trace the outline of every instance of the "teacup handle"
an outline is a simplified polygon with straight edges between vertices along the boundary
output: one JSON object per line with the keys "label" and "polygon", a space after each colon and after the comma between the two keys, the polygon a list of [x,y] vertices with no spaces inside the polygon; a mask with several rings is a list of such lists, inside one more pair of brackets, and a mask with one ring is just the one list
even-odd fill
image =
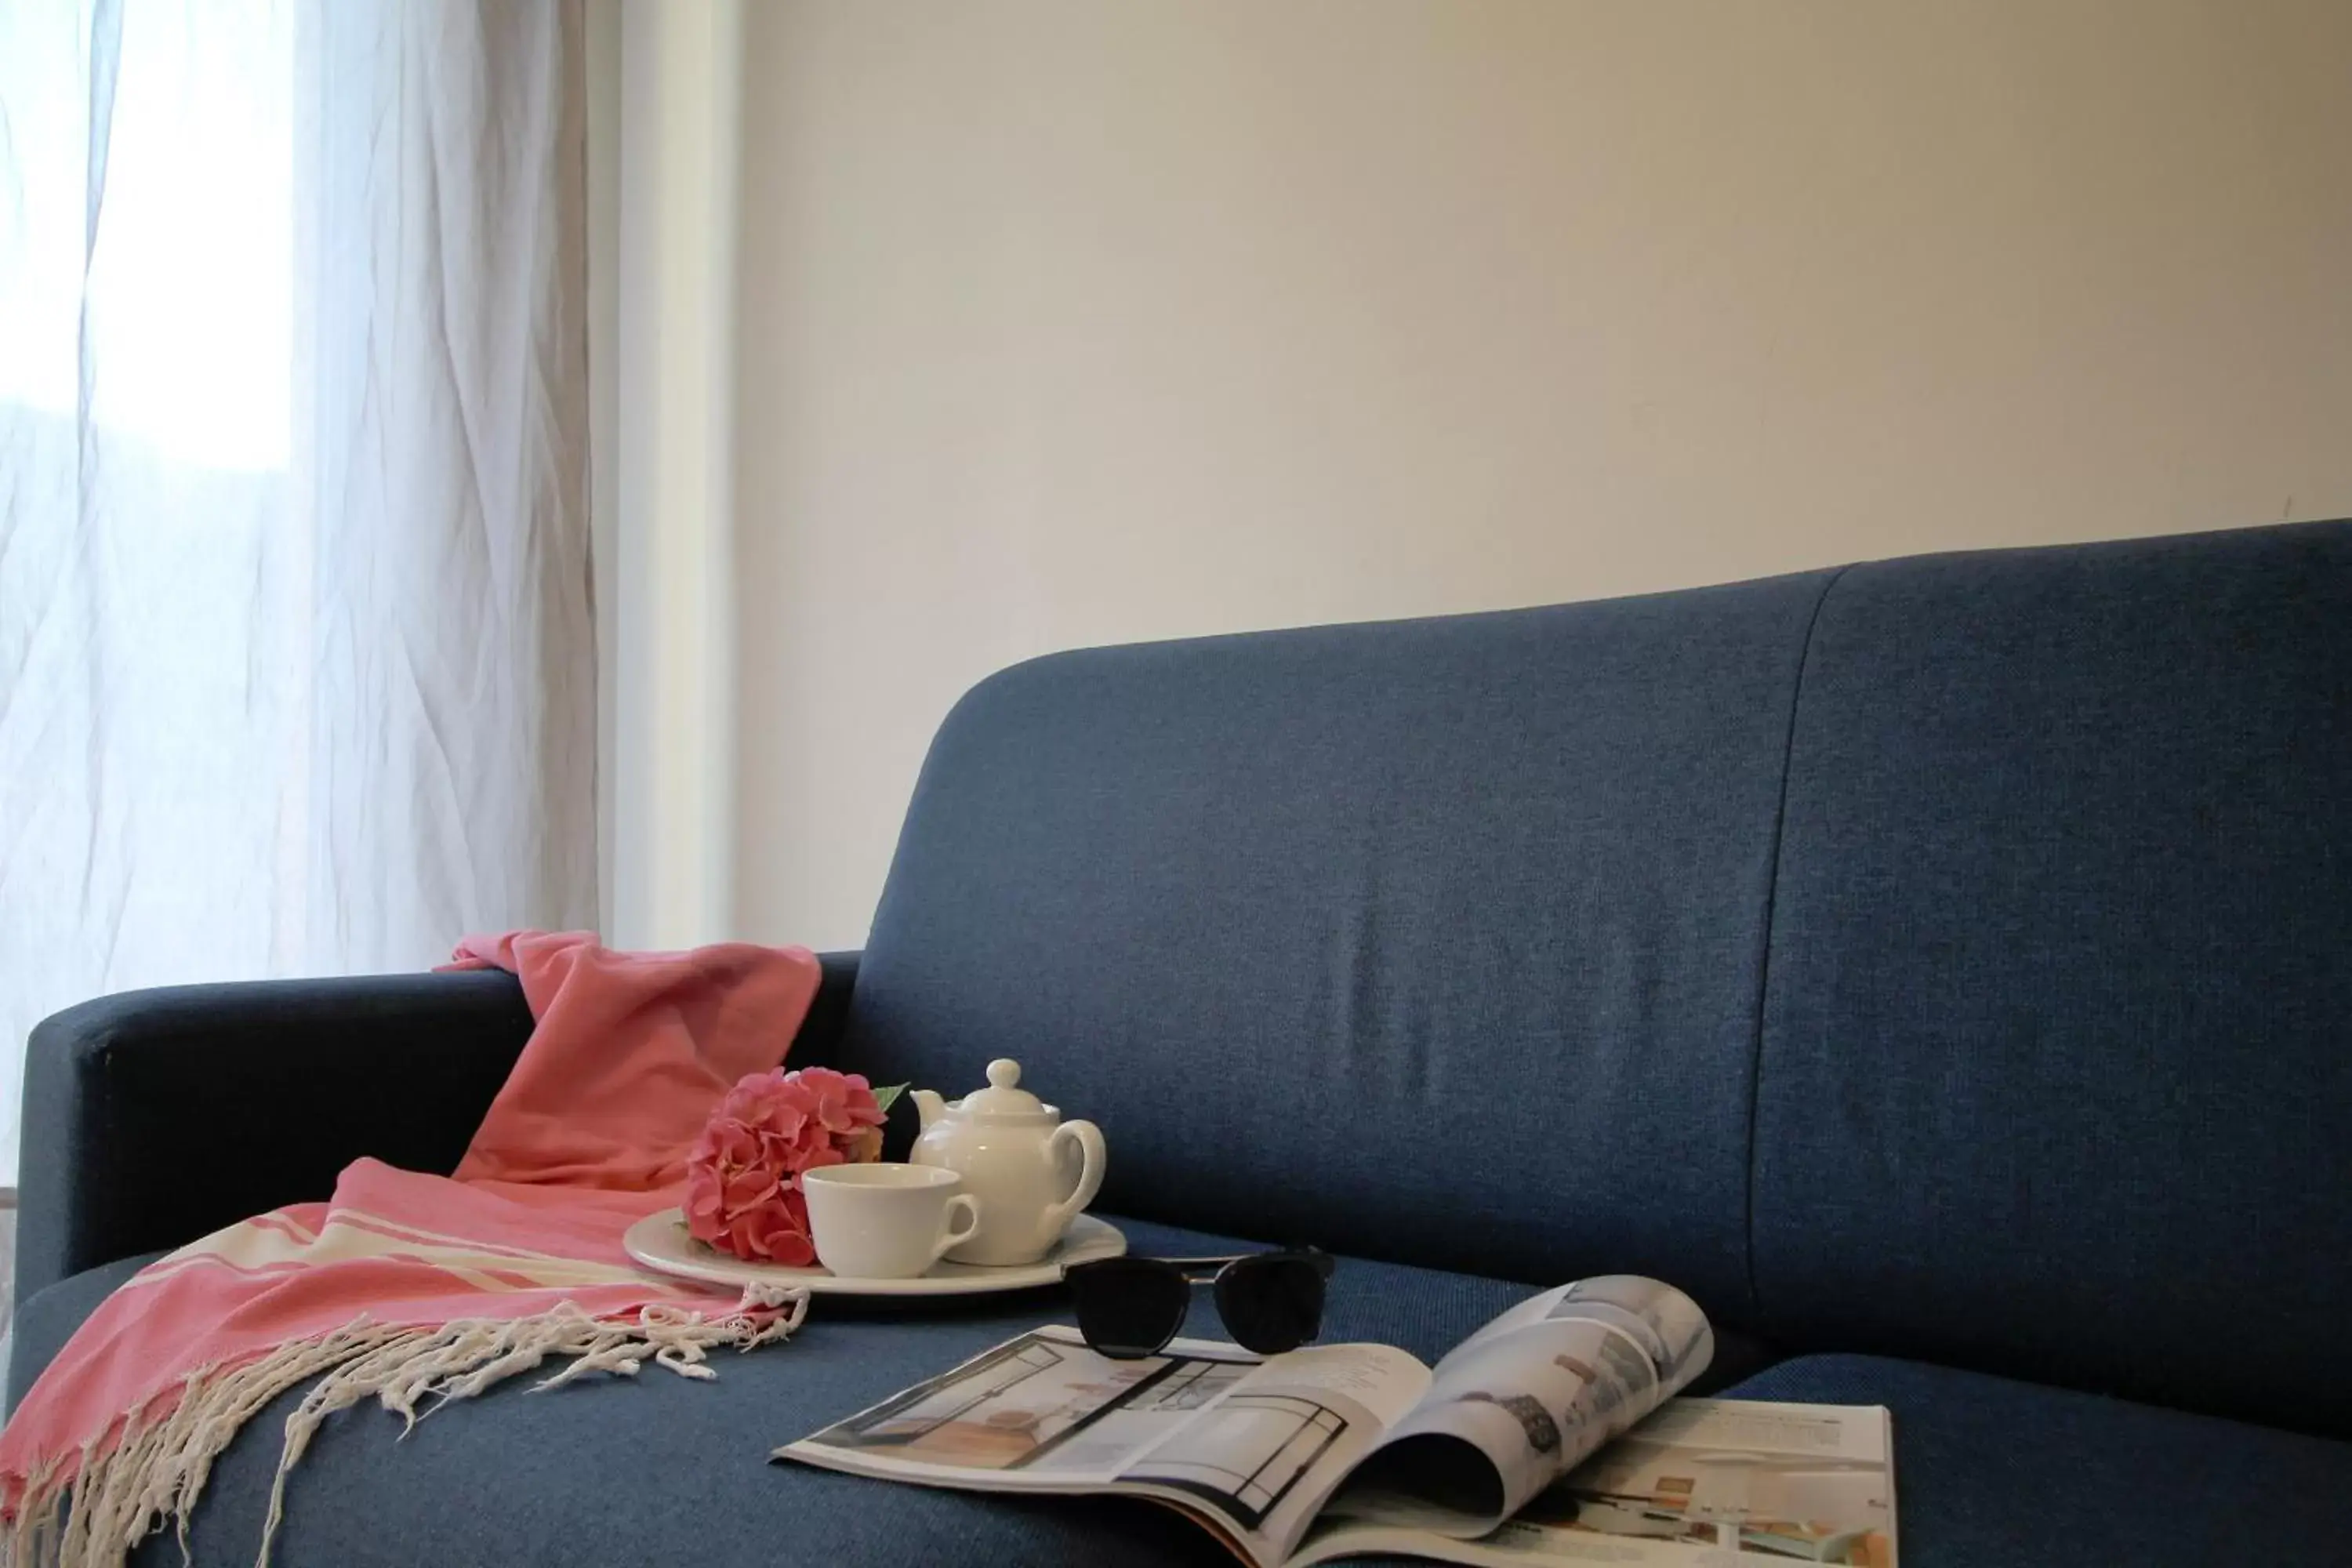
{"label": "teacup handle", "polygon": [[1046,1210],[1046,1235],[1056,1236],[1095,1198],[1104,1178],[1106,1161],[1105,1142],[1096,1124],[1084,1121],[1071,1121],[1057,1126],[1048,1145],[1057,1162],[1066,1144],[1075,1143],[1080,1152],[1080,1167],[1074,1189],[1068,1197]]}
{"label": "teacup handle", "polygon": [[[971,1238],[980,1226],[981,1200],[970,1194],[957,1194],[950,1198],[942,1215],[942,1232],[930,1251],[930,1261],[936,1263],[950,1249]],[[954,1216],[960,1212],[966,1215],[966,1223],[960,1230],[954,1226]]]}

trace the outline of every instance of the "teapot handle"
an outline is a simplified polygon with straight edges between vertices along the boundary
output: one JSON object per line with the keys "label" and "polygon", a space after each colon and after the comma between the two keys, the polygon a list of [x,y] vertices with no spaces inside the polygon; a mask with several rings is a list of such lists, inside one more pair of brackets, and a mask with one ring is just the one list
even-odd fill
{"label": "teapot handle", "polygon": [[1048,1142],[1048,1152],[1059,1164],[1063,1147],[1074,1142],[1080,1152],[1081,1163],[1074,1189],[1067,1197],[1046,1211],[1047,1235],[1057,1235],[1095,1198],[1105,1174],[1106,1149],[1100,1131],[1091,1121],[1071,1121],[1058,1125]]}

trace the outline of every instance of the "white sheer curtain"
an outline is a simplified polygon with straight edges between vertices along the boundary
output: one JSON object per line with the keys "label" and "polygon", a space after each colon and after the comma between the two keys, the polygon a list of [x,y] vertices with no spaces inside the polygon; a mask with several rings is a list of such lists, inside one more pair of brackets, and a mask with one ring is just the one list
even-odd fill
{"label": "white sheer curtain", "polygon": [[16,1169],[23,1037],[47,1013],[102,992],[173,982],[421,967],[468,928],[594,923],[594,694],[588,528],[583,80],[579,0],[0,0],[0,1181]]}

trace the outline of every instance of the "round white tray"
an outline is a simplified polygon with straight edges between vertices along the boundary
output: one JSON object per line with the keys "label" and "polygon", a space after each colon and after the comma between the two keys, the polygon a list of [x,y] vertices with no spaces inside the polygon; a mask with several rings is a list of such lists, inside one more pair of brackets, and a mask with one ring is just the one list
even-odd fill
{"label": "round white tray", "polygon": [[803,1285],[810,1292],[877,1296],[941,1296],[992,1293],[1058,1283],[1068,1265],[1125,1254],[1128,1239],[1115,1226],[1091,1215],[1079,1215],[1057,1247],[1034,1264],[994,1267],[963,1265],[941,1260],[922,1275],[905,1279],[843,1278],[820,1266],[802,1268],[756,1263],[734,1258],[693,1238],[687,1231],[681,1210],[673,1207],[640,1219],[624,1235],[625,1250],[640,1265],[656,1272],[702,1282],[739,1287],[760,1282]]}

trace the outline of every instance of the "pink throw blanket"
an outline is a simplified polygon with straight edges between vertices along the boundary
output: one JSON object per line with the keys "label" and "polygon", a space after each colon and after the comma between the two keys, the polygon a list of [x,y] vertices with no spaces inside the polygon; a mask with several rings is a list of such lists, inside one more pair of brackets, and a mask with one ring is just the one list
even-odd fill
{"label": "pink throw blanket", "polygon": [[[511,969],[521,979],[537,1026],[452,1178],[405,1172],[363,1158],[343,1171],[330,1202],[296,1204],[220,1230],[147,1267],[101,1304],[38,1379],[0,1437],[0,1511],[9,1563],[114,1563],[166,1521],[183,1531],[215,1458],[248,1418],[287,1388],[324,1374],[290,1419],[261,1557],[278,1521],[286,1476],[327,1414],[372,1397],[411,1422],[441,1401],[469,1396],[552,1355],[578,1356],[550,1385],[594,1371],[634,1373],[646,1358],[688,1376],[708,1377],[707,1351],[778,1340],[799,1323],[805,1295],[774,1290],[730,1295],[639,1272],[620,1245],[631,1222],[682,1201],[687,1153],[715,1104],[742,1075],[778,1067],[817,989],[819,967],[809,951],[727,944],[680,953],[615,953],[583,932],[467,939],[452,967]],[[403,1093],[395,1059],[384,1065],[384,1093]]]}

